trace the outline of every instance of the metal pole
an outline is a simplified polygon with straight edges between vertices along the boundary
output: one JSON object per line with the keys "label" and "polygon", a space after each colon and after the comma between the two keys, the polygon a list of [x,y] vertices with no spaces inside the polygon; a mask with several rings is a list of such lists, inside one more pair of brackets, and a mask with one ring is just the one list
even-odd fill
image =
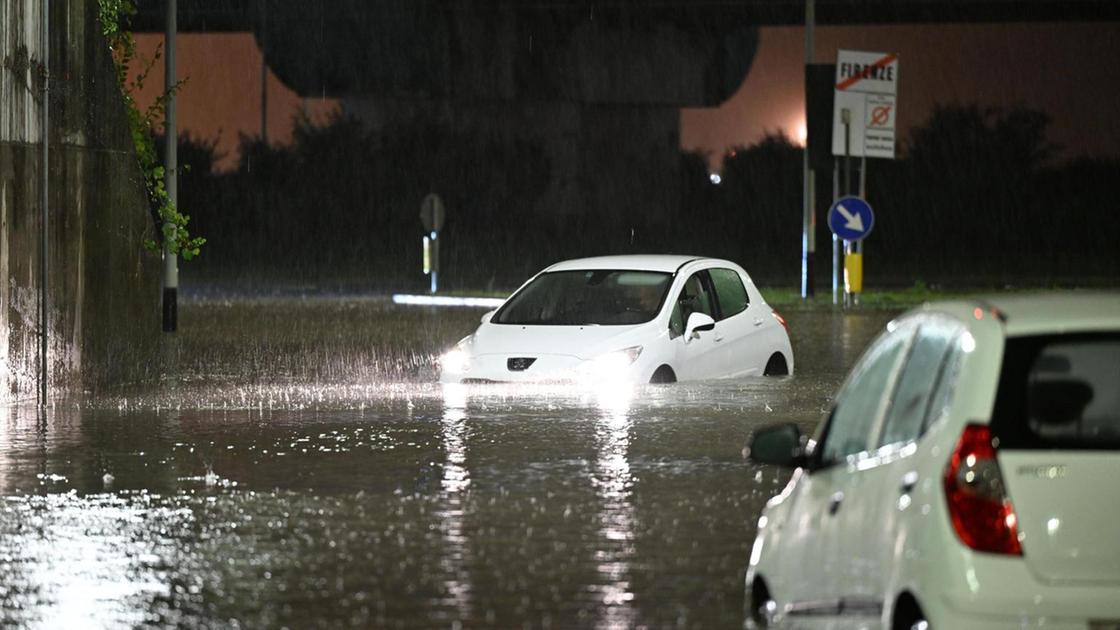
{"label": "metal pole", "polygon": [[851,195],[851,172],[850,149],[850,135],[851,113],[850,109],[845,108],[841,110],[842,123],[844,127],[844,196]]}
{"label": "metal pole", "polygon": [[[851,110],[844,107],[841,111],[841,118],[844,128],[844,192],[845,196],[850,195],[851,191],[850,166],[851,166],[850,153],[850,136]],[[847,280],[845,280],[844,305],[850,306],[851,296]],[[845,255],[851,253],[851,242],[845,239],[844,242],[844,251]]]}
{"label": "metal pole", "polygon": [[430,271],[430,292],[432,295],[436,294],[438,288],[437,277],[439,261],[438,248],[438,232],[434,230],[430,232],[430,244],[431,242],[430,257],[431,264]]}
{"label": "metal pole", "polygon": [[49,0],[41,0],[41,24],[40,41],[43,72],[42,83],[42,106],[41,127],[42,159],[41,172],[41,198],[40,261],[39,322],[40,329],[39,366],[39,408],[45,411],[47,404],[49,366],[48,355],[49,307],[48,290],[49,278],[48,271],[49,237],[49,83],[49,49],[50,43],[49,19],[50,7]]}
{"label": "metal pole", "polygon": [[260,88],[261,96],[261,100],[260,111],[261,115],[260,126],[262,143],[267,145],[268,141],[267,126],[267,77],[268,69],[265,55],[267,46],[267,12],[265,0],[261,0],[259,4],[260,12],[261,36],[260,35],[261,58]]}
{"label": "metal pole", "polygon": [[[859,171],[859,197],[866,201],[867,197],[866,186],[866,170],[867,164],[866,155],[861,156]],[[866,267],[866,259],[863,258],[864,248],[862,240],[854,243],[854,252],[861,254],[861,277]],[[858,293],[853,295],[853,303],[858,306],[860,299],[860,294]]]}
{"label": "metal pole", "polygon": [[[165,186],[169,202],[173,206],[177,207],[177,153],[176,96],[174,92],[176,74],[177,0],[167,0],[167,8],[165,42],[165,92],[168,96],[165,118]],[[162,331],[174,333],[177,329],[177,296],[178,280],[177,257],[171,249],[171,242],[175,237],[175,225],[168,221],[164,224],[163,269],[163,312]]]}
{"label": "metal pole", "polygon": [[[866,183],[867,183],[866,175],[867,163],[866,156],[862,156],[860,161],[858,186],[858,196],[866,201],[867,197]],[[859,253],[863,253],[863,245],[862,240],[857,243],[857,250]]]}
{"label": "metal pole", "polygon": [[[834,232],[832,235],[832,301],[833,305],[838,304],[838,296],[841,260],[840,257],[840,240]],[[839,199],[839,162],[833,158],[832,191],[832,198],[834,201]]]}
{"label": "metal pole", "polygon": [[[814,173],[810,166],[808,138],[803,151],[803,224],[801,274],[801,297],[806,300],[815,293],[813,283],[813,260],[815,252],[815,236],[813,232],[813,200],[815,184]],[[809,66],[814,62],[815,0],[806,0],[805,11],[805,61],[804,74],[806,78],[805,84],[808,85]],[[805,110],[806,124],[808,124],[809,106],[807,89],[806,88]]]}
{"label": "metal pole", "polygon": [[866,156],[861,156],[859,172],[859,197],[866,200],[866,164],[867,166]]}

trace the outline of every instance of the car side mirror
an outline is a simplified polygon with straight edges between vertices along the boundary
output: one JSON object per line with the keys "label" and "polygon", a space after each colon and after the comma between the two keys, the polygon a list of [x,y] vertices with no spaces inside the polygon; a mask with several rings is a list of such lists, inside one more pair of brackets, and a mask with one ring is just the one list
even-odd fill
{"label": "car side mirror", "polygon": [[694,312],[690,314],[686,325],[685,336],[686,342],[698,337],[699,332],[714,330],[715,323],[714,318],[704,313]]}
{"label": "car side mirror", "polygon": [[491,319],[496,312],[496,310],[492,310],[485,313],[481,316],[480,321],[483,325],[489,323]]}
{"label": "car side mirror", "polygon": [[755,431],[749,439],[747,457],[752,462],[792,468],[803,466],[807,463],[807,457],[802,444],[802,437],[799,427],[792,422],[764,427]]}

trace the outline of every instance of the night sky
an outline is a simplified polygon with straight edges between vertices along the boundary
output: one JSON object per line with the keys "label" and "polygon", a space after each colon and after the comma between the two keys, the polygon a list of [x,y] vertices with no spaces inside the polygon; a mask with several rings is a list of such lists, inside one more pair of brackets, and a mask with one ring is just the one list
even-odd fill
{"label": "night sky", "polygon": [[[900,140],[905,140],[908,128],[925,120],[933,104],[973,104],[1005,107],[1020,104],[1047,112],[1053,118],[1049,139],[1065,148],[1064,158],[1084,154],[1096,156],[1120,154],[1120,23],[1087,24],[1083,23],[1041,24],[1015,24],[816,27],[816,63],[834,63],[837,48],[900,53],[898,127]],[[804,121],[801,67],[804,61],[804,29],[799,27],[761,28],[760,45],[752,70],[736,94],[718,109],[682,109],[682,146],[712,153],[714,161],[727,147],[752,143],[769,131],[781,130],[796,141]]]}
{"label": "night sky", "polygon": [[[935,103],[973,104],[1005,107],[1020,104],[1049,113],[1053,119],[1049,139],[1065,148],[1063,156],[1120,154],[1120,23],[1049,23],[967,25],[823,26],[817,27],[816,62],[834,63],[837,48],[899,53],[901,66],[898,102],[899,139],[904,143],[910,127],[924,120]],[[736,94],[719,108],[681,110],[681,146],[707,152],[714,167],[727,147],[754,143],[767,132],[782,131],[797,142],[802,139],[804,33],[801,27],[762,27],[761,42],[752,70]],[[180,128],[204,139],[218,138],[218,151],[226,156],[218,165],[229,168],[235,163],[238,133],[257,135],[260,127],[260,53],[251,34],[181,34],[179,41],[179,73],[189,78],[180,95]],[[338,106],[334,99],[300,99],[271,75],[269,85],[269,137],[280,143],[290,139],[292,117],[301,106],[318,119]],[[152,99],[162,84],[162,61],[153,70],[144,96]],[[139,48],[149,54],[163,38],[159,35],[138,35]]]}

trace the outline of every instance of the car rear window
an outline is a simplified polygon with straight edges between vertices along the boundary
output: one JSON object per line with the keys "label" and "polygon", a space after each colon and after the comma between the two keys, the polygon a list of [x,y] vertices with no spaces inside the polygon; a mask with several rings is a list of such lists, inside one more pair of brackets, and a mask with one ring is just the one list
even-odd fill
{"label": "car rear window", "polygon": [[1030,449],[1120,450],[1120,333],[1040,336],[1008,339],[992,422],[993,433],[999,438],[1001,448]]}

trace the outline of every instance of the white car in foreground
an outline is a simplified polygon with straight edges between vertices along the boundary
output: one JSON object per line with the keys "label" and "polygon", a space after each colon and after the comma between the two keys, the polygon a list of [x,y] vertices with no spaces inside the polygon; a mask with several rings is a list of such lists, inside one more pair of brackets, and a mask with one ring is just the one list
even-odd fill
{"label": "white car in foreground", "polygon": [[796,424],[777,425],[754,432],[749,448],[752,461],[796,468],[788,485],[762,512],[746,575],[749,626],[923,628],[1043,628],[1116,629],[1120,622],[1120,295],[1048,295],[930,304],[895,319],[856,364],[813,440],[802,440]]}
{"label": "white car in foreground", "polygon": [[739,266],[726,260],[681,256],[613,256],[564,261],[544,270],[525,283],[497,310],[484,315],[479,329],[441,357],[441,383],[510,382],[645,383],[755,375],[792,374],[793,356],[783,320],[768,306],[746,272]]}

